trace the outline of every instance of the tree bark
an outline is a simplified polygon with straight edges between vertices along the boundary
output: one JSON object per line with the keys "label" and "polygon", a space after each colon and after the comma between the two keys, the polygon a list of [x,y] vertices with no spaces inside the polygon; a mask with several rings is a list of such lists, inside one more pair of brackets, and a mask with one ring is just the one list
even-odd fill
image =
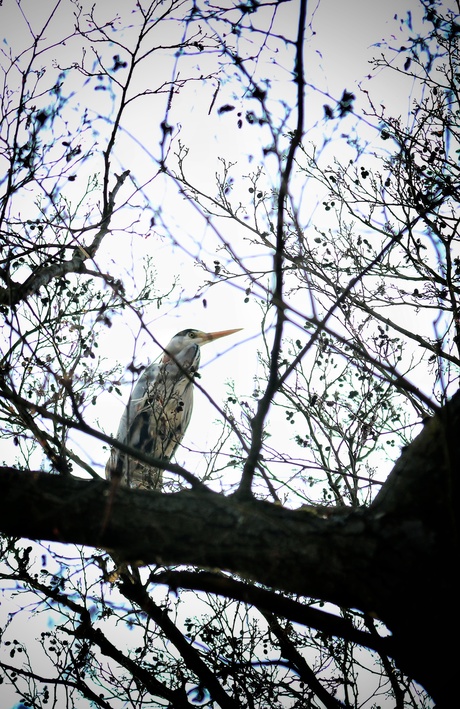
{"label": "tree bark", "polygon": [[456,606],[457,596],[453,577],[458,556],[456,490],[460,465],[460,397],[458,393],[448,406],[426,424],[423,431],[403,453],[371,508],[289,509],[260,500],[244,500],[203,490],[186,490],[172,495],[118,488],[115,492],[108,481],[89,481],[63,476],[4,469],[0,472],[0,529],[5,534],[29,538],[80,544],[106,549],[127,560],[168,565],[189,564],[204,568],[228,570],[272,588],[308,596],[377,615],[393,633],[393,657],[400,668],[426,688],[440,707],[447,706],[456,689],[455,662],[447,641],[452,628],[447,619]]}

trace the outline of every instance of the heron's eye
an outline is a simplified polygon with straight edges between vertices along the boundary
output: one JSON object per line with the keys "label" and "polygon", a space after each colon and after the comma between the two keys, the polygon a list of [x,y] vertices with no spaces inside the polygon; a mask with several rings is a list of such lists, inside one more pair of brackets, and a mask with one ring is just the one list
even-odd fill
{"label": "heron's eye", "polygon": [[190,331],[189,336],[191,339],[195,339],[196,336],[195,333],[191,332]]}

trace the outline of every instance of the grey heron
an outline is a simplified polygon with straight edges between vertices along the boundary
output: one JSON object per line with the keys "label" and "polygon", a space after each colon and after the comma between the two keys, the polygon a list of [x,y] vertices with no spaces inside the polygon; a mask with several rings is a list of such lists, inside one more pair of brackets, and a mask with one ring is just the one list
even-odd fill
{"label": "grey heron", "polygon": [[[176,334],[166,347],[161,362],[148,365],[135,384],[127,406],[121,418],[116,440],[135,449],[164,461],[170,461],[181,441],[190,421],[193,405],[194,381],[200,362],[200,346],[239,331],[240,328],[207,333],[193,329],[186,329]],[[106,478],[119,480],[123,485],[141,489],[161,489],[163,469],[159,468],[149,467],[113,447],[106,468]]]}

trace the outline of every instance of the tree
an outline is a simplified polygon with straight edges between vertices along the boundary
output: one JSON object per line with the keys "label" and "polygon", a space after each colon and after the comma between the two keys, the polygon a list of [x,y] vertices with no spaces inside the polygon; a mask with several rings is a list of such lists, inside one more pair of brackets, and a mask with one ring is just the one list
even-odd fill
{"label": "tree", "polygon": [[[453,560],[457,553],[456,473],[460,469],[458,372],[459,350],[458,150],[459,136],[458,64],[459,10],[428,0],[395,19],[402,44],[382,43],[368,82],[332,97],[307,80],[306,61],[313,63],[317,17],[308,15],[306,1],[202,5],[178,1],[122,4],[107,16],[99,5],[58,0],[45,19],[21,3],[8,5],[8,20],[20,26],[15,47],[3,42],[1,261],[2,363],[0,384],[3,439],[10,441],[0,473],[3,590],[16,605],[2,632],[1,676],[25,705],[90,706],[353,707],[390,700],[394,706],[449,706],[456,680],[445,609],[456,607]],[[98,418],[103,403],[119,396],[145,363],[143,345],[160,353],[154,313],[199,300],[202,305],[239,301],[260,324],[257,376],[247,381],[243,369],[229,381],[225,403],[214,398],[205,376],[194,385],[217,422],[214,440],[191,438],[172,463],[136,456],[166,470],[163,492],[122,489],[100,478],[112,439]],[[235,146],[209,157],[186,131],[192,106],[202,125],[240,136],[249,153],[235,160]],[[408,117],[379,104],[372,89],[383,71],[415,86]],[[48,614],[35,643],[19,633],[27,609]],[[177,276],[175,262],[198,265],[190,284]],[[127,366],[118,361],[127,340],[131,349]],[[114,571],[111,553],[129,566]]]}

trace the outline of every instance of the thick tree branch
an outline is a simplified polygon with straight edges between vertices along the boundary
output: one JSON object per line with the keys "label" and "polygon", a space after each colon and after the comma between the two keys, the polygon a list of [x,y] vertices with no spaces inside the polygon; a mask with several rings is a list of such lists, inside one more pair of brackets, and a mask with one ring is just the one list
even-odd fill
{"label": "thick tree branch", "polygon": [[[126,560],[168,564],[189,563],[199,566],[225,568],[284,590],[321,596],[326,577],[330,578],[330,590],[338,602],[345,601],[346,594],[332,592],[335,576],[348,561],[345,557],[352,538],[357,542],[364,530],[365,510],[350,510],[327,519],[307,511],[292,511],[270,503],[254,500],[244,502],[209,491],[186,490],[170,495],[118,488],[113,499],[110,515],[103,526],[111,493],[111,484],[104,481],[85,480],[41,473],[19,472],[13,469],[3,469],[0,473],[0,524],[3,532],[10,535],[88,545],[113,551]],[[318,563],[329,546],[331,555],[327,573],[324,577]],[[350,525],[349,538],[341,540],[333,553],[335,536],[343,537],[344,517]],[[309,563],[315,571],[309,579],[305,579],[301,568]],[[209,529],[216,533],[209,539]]]}
{"label": "thick tree branch", "polygon": [[[394,565],[390,541],[397,542],[401,555],[429,563],[437,541],[431,537],[439,515],[444,515],[452,484],[452,464],[458,456],[456,437],[448,438],[458,423],[460,404],[457,396],[443,422],[440,418],[432,419],[402,457],[372,509],[332,508],[329,516],[310,510],[292,511],[270,503],[254,500],[242,501],[205,490],[185,490],[172,496],[121,489],[116,491],[108,517],[107,510],[110,487],[108,483],[5,470],[0,475],[0,515],[2,530],[7,534],[89,545],[113,551],[126,560],[168,564],[188,563],[203,567],[227,569],[275,588],[325,599],[343,606],[352,606],[380,614],[394,589],[381,589],[381,579],[386,573],[385,564]],[[439,478],[438,500],[431,493],[415,498],[427,474],[432,485]],[[388,529],[386,520],[391,514],[392,524]],[[392,581],[399,587],[401,578]]]}
{"label": "thick tree branch", "polygon": [[387,654],[392,654],[392,643],[391,638],[379,638],[375,632],[371,634],[358,629],[348,620],[323,610],[319,610],[281,594],[247,583],[236,580],[226,575],[204,572],[176,571],[165,571],[152,574],[149,580],[153,583],[165,583],[171,589],[176,590],[181,588],[212,593],[228,598],[232,598],[257,607],[262,611],[284,617],[292,621],[331,635],[343,638],[350,642]]}

